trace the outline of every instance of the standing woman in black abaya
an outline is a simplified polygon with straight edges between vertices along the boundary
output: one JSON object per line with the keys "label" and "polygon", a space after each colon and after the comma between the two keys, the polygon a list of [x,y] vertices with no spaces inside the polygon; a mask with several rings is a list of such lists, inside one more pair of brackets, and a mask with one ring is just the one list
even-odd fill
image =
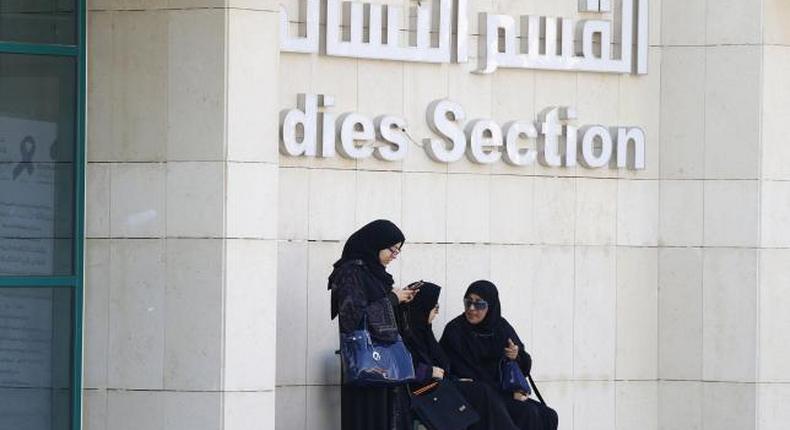
{"label": "standing woman in black abaya", "polygon": [[[417,290],[393,289],[394,280],[385,267],[400,254],[405,238],[400,229],[392,222],[385,220],[376,220],[366,225],[350,236],[345,245],[341,257],[334,265],[334,269],[329,278],[328,287],[331,291],[331,318],[339,317],[339,331],[346,333],[359,329],[365,314],[371,338],[383,342],[394,342],[399,335],[394,309],[400,303],[408,303],[417,294]],[[410,421],[407,393],[404,386],[388,387],[361,387],[344,384],[341,388],[341,430],[410,430]]]}

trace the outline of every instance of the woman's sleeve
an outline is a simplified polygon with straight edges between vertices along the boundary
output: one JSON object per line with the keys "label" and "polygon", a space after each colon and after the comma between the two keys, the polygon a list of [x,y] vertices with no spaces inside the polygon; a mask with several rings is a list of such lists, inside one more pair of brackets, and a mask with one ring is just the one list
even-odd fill
{"label": "woman's sleeve", "polygon": [[358,329],[367,304],[364,287],[358,272],[351,267],[339,273],[333,291],[337,299],[340,330],[345,333],[353,331]]}
{"label": "woman's sleeve", "polygon": [[419,384],[424,383],[432,379],[433,375],[433,367],[422,362],[415,360],[414,359],[415,377],[415,382]]}
{"label": "woman's sleeve", "polygon": [[359,269],[352,266],[339,274],[335,287],[338,303],[339,322],[341,331],[345,333],[359,329],[361,324],[363,315],[367,314],[367,328],[372,338],[386,342],[395,342],[398,338],[399,332],[391,303],[393,294],[389,294],[373,302],[368,302],[363,278]]}
{"label": "woman's sleeve", "polygon": [[505,321],[509,334],[510,339],[519,347],[519,352],[516,361],[518,362],[519,366],[525,374],[530,374],[532,365],[532,360],[530,354],[526,350],[525,346],[515,331],[515,329],[508,323],[510,322]]}

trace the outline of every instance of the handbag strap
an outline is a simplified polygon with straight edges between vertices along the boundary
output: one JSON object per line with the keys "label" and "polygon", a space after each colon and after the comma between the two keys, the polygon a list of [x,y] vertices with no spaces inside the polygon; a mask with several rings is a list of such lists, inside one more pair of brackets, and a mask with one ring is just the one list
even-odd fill
{"label": "handbag strap", "polygon": [[362,317],[357,327],[357,330],[367,330],[367,312],[366,310],[362,312]]}
{"label": "handbag strap", "polygon": [[543,405],[547,405],[543,398],[530,373],[527,374],[527,375],[529,382],[533,389],[533,390],[540,401]]}
{"label": "handbag strap", "polygon": [[427,384],[413,391],[408,391],[414,396],[419,396],[424,394],[428,392],[437,387],[440,383],[440,381],[434,381],[432,382]]}

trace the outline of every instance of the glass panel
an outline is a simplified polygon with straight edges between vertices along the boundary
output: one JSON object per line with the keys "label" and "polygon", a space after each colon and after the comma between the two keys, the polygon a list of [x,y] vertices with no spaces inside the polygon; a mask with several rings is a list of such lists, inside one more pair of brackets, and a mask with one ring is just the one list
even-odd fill
{"label": "glass panel", "polygon": [[76,25],[75,14],[75,0],[0,0],[0,41],[38,43],[75,44]]}
{"label": "glass panel", "polygon": [[73,290],[69,288],[0,288],[0,429],[31,430],[66,430],[70,428],[71,414],[70,408],[71,396]]}
{"label": "glass panel", "polygon": [[58,57],[0,54],[0,275],[72,275],[73,213],[74,180],[73,157],[75,140],[76,70],[76,59],[71,57]]}

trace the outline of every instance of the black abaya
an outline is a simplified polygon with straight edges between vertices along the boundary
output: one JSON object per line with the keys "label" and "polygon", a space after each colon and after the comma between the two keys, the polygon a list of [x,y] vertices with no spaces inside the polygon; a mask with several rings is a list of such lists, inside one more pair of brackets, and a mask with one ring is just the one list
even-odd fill
{"label": "black abaya", "polygon": [[[379,251],[403,242],[405,237],[396,226],[389,221],[377,220],[361,228],[348,239],[341,258],[334,266],[335,270],[330,274],[328,287],[332,292],[332,317],[338,316],[340,331],[346,333],[357,329],[366,315],[368,330],[374,339],[387,342],[395,340],[398,336],[398,328],[393,311],[399,300],[392,291],[393,280],[378,259]],[[378,387],[360,387],[344,384],[341,388],[341,430],[410,430],[407,392],[404,386],[390,388]]]}
{"label": "black abaya", "polygon": [[399,308],[398,319],[405,342],[412,355],[415,369],[427,369],[428,373],[421,378],[418,370],[418,381],[411,385],[424,385],[432,379],[430,370],[434,367],[442,368],[445,372],[445,378],[451,381],[480,416],[480,420],[468,430],[518,430],[509,415],[504,403],[499,400],[497,392],[487,385],[476,381],[460,381],[455,378],[450,367],[448,358],[437,341],[433,333],[432,328],[428,321],[430,312],[437,304],[441,288],[433,283],[425,283],[413,301],[407,304],[402,304]]}
{"label": "black abaya", "polygon": [[464,313],[447,324],[440,342],[450,361],[450,365],[456,375],[462,378],[468,378],[484,383],[500,394],[498,396],[506,407],[513,421],[521,430],[556,430],[558,423],[557,413],[547,406],[531,399],[524,401],[515,400],[512,393],[503,391],[499,388],[500,380],[500,366],[505,357],[504,350],[510,340],[520,348],[516,360],[525,375],[530,373],[532,361],[523,344],[513,328],[501,315],[501,308],[496,287],[488,281],[478,281],[470,285],[465,294],[465,298],[475,293],[488,303],[488,310],[484,319],[478,324],[474,325],[468,322]]}

